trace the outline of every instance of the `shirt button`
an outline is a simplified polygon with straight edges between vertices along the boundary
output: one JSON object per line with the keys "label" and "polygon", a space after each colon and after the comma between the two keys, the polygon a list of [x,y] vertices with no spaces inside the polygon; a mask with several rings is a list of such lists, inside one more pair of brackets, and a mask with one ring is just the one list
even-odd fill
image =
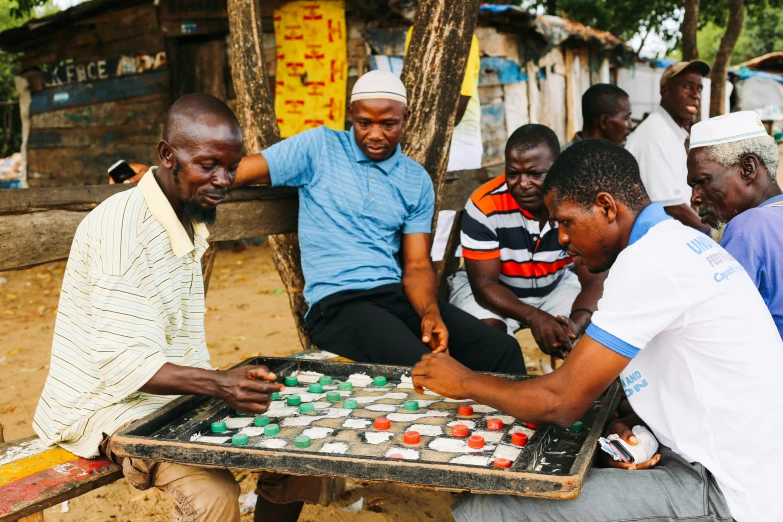
{"label": "shirt button", "polygon": [[375,183],[375,180],[373,179],[369,180],[372,182],[370,183]]}
{"label": "shirt button", "polygon": [[371,201],[375,199],[373,195],[371,195],[370,198]]}

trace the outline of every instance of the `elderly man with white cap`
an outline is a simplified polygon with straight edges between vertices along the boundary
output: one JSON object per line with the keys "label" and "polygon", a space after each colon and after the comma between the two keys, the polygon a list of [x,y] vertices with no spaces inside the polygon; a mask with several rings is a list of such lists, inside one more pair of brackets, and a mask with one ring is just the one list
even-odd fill
{"label": "elderly man with white cap", "polygon": [[688,226],[707,232],[710,228],[701,223],[699,217],[689,204],[690,190],[687,185],[687,143],[691,126],[701,106],[702,79],[710,73],[710,65],[700,60],[694,60],[689,62],[677,62],[666,68],[660,80],[661,101],[659,106],[646,118],[628,138],[626,147],[638,162],[642,180],[651,200],[664,206],[666,213]]}
{"label": "elderly man with white cap", "polygon": [[703,222],[712,225],[727,224],[721,244],[745,269],[757,286],[775,321],[777,327],[783,338],[783,192],[776,180],[779,158],[777,144],[767,133],[758,115],[751,111],[741,111],[694,124],[691,135],[691,147],[688,159],[688,183],[692,188],[691,203],[698,208]]}
{"label": "elderly man with white cap", "polygon": [[401,153],[399,144],[408,115],[406,89],[394,73],[373,71],[362,76],[353,88],[349,113],[353,128],[343,132],[321,127],[293,136],[255,155],[242,159],[235,185],[266,184],[300,187],[299,236],[305,285],[304,294],[310,309],[307,316],[308,334],[317,346],[357,361],[385,364],[413,365],[426,353],[447,351],[468,366],[478,370],[526,373],[518,342],[455,307],[437,300],[435,276],[429,256],[435,199],[431,179],[422,166]]}

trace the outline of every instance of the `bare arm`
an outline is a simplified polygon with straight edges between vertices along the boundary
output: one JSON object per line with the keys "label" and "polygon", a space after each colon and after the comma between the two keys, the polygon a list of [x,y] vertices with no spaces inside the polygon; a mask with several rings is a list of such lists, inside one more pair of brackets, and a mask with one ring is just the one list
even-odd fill
{"label": "bare arm", "polygon": [[402,248],[403,259],[402,264],[403,275],[402,282],[406,296],[417,313],[422,319],[422,341],[432,349],[437,352],[445,351],[448,346],[448,332],[440,316],[440,312],[437,301],[437,283],[430,256],[431,244],[431,234],[404,234]]}
{"label": "bare arm", "polygon": [[537,378],[519,382],[513,382],[491,376],[473,372],[445,354],[427,354],[411,373],[414,385],[421,393],[421,387],[426,387],[442,395],[457,399],[470,399],[497,409],[516,418],[538,423],[557,424],[561,426],[569,426],[581,418],[593,402],[612,383],[631,360],[620,355],[587,336],[583,336],[562,366],[551,373]]}
{"label": "bare arm", "polygon": [[685,225],[705,233],[710,233],[710,227],[704,224],[698,214],[688,205],[683,203],[679,205],[669,206],[664,207],[665,212]]}
{"label": "bare arm", "polygon": [[577,265],[575,271],[581,285],[581,291],[576,298],[572,306],[573,311],[570,316],[571,321],[573,324],[572,331],[577,337],[582,334],[590,323],[592,314],[584,311],[589,309],[592,313],[597,310],[597,304],[603,293],[603,285],[608,273],[592,274],[583,265]]}
{"label": "bare arm", "polygon": [[265,381],[273,381],[277,377],[264,366],[246,366],[224,371],[219,370],[215,371],[182,366],[166,363],[158,371],[139,391],[159,395],[204,395],[222,399],[235,409],[242,412],[260,414],[267,410],[270,399],[270,394],[283,389],[281,384]]}
{"label": "bare arm", "polygon": [[236,188],[249,185],[270,185],[271,181],[268,164],[261,153],[243,157],[238,167],[236,179],[231,188]]}
{"label": "bare arm", "polygon": [[460,95],[458,102],[455,120],[454,126],[458,125],[461,121],[466,111],[468,103],[471,98],[470,96]]}

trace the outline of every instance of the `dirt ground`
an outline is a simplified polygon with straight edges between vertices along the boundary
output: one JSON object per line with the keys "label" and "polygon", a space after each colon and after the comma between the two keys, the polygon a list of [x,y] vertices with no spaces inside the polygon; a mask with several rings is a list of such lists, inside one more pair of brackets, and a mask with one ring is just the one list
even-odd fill
{"label": "dirt ground", "polygon": [[[225,368],[253,355],[287,356],[300,350],[285,291],[272,263],[266,243],[239,251],[221,251],[217,258],[207,300],[206,329],[209,349],[213,365]],[[0,380],[4,393],[0,394],[0,422],[5,428],[5,440],[13,440],[34,435],[31,425],[36,406],[47,375],[54,324],[65,262],[17,272],[0,272]],[[299,521],[375,522],[403,520],[412,521],[452,521],[449,508],[456,498],[456,494],[402,487],[389,484],[350,484],[351,490],[339,501],[327,507],[306,506]],[[171,519],[172,500],[154,489],[142,492],[134,489],[124,479],[70,501],[64,513],[61,505],[46,510],[46,521],[124,521],[163,522]],[[518,334],[530,373],[538,373],[548,365],[548,358],[538,350],[528,330]],[[252,473],[236,472],[244,493],[254,488],[254,477]],[[361,499],[364,503],[359,513],[344,509]],[[243,521],[253,520],[253,514],[243,515]]]}

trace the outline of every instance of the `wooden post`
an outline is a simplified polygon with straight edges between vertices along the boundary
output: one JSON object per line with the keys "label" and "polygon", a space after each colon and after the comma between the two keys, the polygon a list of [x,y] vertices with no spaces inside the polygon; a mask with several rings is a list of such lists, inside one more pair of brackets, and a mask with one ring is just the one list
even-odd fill
{"label": "wooden post", "polygon": [[[256,153],[279,141],[280,137],[265,68],[262,38],[261,11],[260,0],[228,0],[227,6],[231,39],[232,59],[231,70],[237,101],[237,116],[243,129],[246,152]],[[297,233],[272,235],[268,237],[275,265],[286,288],[302,346],[307,350],[313,347],[306,333],[304,318],[307,311],[307,306],[303,296],[304,278],[301,268],[299,243]]]}
{"label": "wooden post", "polygon": [[402,80],[406,87],[411,115],[406,128],[402,146],[404,153],[424,166],[432,178],[436,196],[436,211],[439,207],[444,174],[446,170],[457,105],[480,3],[480,0],[465,0],[457,2],[450,0],[420,0],[410,43],[402,73]]}

